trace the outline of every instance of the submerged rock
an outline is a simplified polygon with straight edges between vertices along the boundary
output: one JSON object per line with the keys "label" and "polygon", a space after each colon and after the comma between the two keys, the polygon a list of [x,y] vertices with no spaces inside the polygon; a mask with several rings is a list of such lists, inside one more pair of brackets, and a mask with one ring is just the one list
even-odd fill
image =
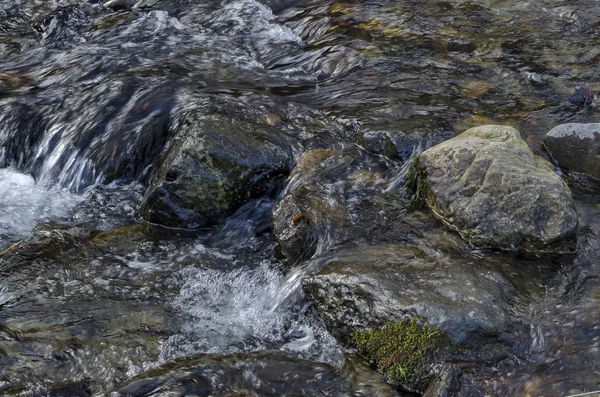
{"label": "submerged rock", "polygon": [[419,158],[420,165],[427,174],[427,205],[437,217],[460,232],[462,236],[475,246],[496,247],[505,249],[550,250],[570,249],[569,244],[577,228],[577,216],[569,188],[554,171],[550,163],[535,154],[521,138],[519,132],[512,127],[488,125],[470,129],[458,136],[433,147],[422,153]]}
{"label": "submerged rock", "polygon": [[[317,249],[322,253],[335,246],[349,242],[386,241],[405,241],[405,233],[396,233],[397,226],[388,220],[400,218],[410,206],[408,201],[393,193],[385,193],[389,171],[394,172],[393,164],[380,156],[375,156],[360,149],[351,148],[346,150],[316,149],[305,153],[290,176],[289,183],[273,213],[274,233],[283,251],[290,260],[295,261],[311,257]],[[402,228],[401,221],[398,227]]]}
{"label": "submerged rock", "polygon": [[177,395],[254,396],[346,396],[350,395],[357,396],[390,397],[398,395],[375,374],[350,363],[341,369],[337,369],[328,364],[305,361],[277,351],[261,351],[257,352],[231,355],[203,354],[176,360],[160,368],[153,369],[138,376],[137,379],[120,388],[116,394],[120,396],[139,397],[161,396],[173,393]]}
{"label": "submerged rock", "polygon": [[581,124],[573,123],[568,123],[559,125],[548,132],[544,138],[544,144],[547,149],[560,166],[570,171],[586,174],[600,180],[600,123]]}

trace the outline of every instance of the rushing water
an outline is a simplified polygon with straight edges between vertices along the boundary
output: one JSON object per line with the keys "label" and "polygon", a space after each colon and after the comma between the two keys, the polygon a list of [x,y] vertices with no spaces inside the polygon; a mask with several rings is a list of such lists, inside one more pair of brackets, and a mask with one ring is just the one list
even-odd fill
{"label": "rushing water", "polygon": [[[198,354],[226,354],[219,365],[234,369],[229,357],[259,361],[300,377],[317,371],[334,395],[370,395],[373,389],[334,389],[348,380],[344,348],[329,334],[301,293],[300,283],[312,267],[286,268],[270,233],[272,199],[250,201],[218,229],[199,236],[175,236],[140,227],[138,209],[150,171],[188,113],[263,118],[292,136],[311,136],[310,125],[342,131],[341,141],[356,132],[365,134],[364,146],[386,134],[404,158],[476,125],[495,123],[515,125],[534,148],[539,149],[541,135],[562,121],[597,122],[600,118],[595,107],[577,107],[566,101],[577,85],[595,87],[600,77],[599,1],[441,0],[432,1],[184,0],[99,1],[69,0],[0,0],[0,249],[18,250],[20,241],[33,236],[33,250],[0,262],[0,394],[13,395],[104,395],[135,379],[150,379],[173,370],[172,360],[193,359]],[[527,292],[515,308],[531,322],[532,343],[526,359],[510,370],[497,369],[488,374],[490,395],[562,395],[599,386],[600,290],[598,283],[600,200],[599,187],[586,182],[574,189],[582,225],[579,256],[552,264],[518,259],[513,268],[531,267],[531,280],[513,278]],[[249,364],[245,373],[227,378],[227,370],[215,368],[213,390],[221,383],[242,384],[253,390],[280,385]],[[406,168],[391,166],[387,171],[386,189],[399,190]],[[279,356],[229,356],[277,349],[305,361],[289,362]],[[328,364],[335,375],[330,382],[325,367],[307,367],[306,361]],[[289,393],[303,393],[290,386]]]}

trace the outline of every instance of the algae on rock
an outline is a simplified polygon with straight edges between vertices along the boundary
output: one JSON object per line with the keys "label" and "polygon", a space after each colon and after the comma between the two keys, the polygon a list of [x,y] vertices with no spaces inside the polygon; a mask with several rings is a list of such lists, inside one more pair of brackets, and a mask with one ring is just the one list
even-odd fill
{"label": "algae on rock", "polygon": [[417,317],[407,321],[386,324],[380,329],[371,329],[367,331],[356,330],[351,336],[350,343],[356,347],[358,351],[374,363],[379,371],[385,374],[389,381],[401,383],[405,387],[416,390],[422,390],[426,387],[430,374],[432,364],[438,354],[443,350],[447,343],[444,331],[426,324],[420,325]]}

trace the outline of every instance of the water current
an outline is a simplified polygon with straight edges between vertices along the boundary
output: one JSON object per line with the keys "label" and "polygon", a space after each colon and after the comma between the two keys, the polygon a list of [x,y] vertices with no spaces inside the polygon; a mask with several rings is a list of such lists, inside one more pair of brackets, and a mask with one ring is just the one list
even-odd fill
{"label": "water current", "polygon": [[[253,0],[0,0],[0,251],[0,300],[0,395],[51,396],[124,395],[187,395],[185,365],[204,365],[205,396],[306,395],[383,395],[375,375],[365,379],[359,369],[348,370],[353,353],[329,333],[302,291],[301,281],[315,271],[316,261],[293,267],[283,259],[271,232],[271,213],[278,195],[251,200],[219,227],[194,234],[152,229],[140,222],[139,208],[149,176],[167,142],[177,134],[189,114],[262,119],[294,136],[311,137],[311,128],[339,131],[339,145],[350,144],[357,130],[365,136],[364,149],[383,135],[393,142],[404,162],[387,160],[385,191],[399,191],[411,156],[473,126],[498,123],[516,126],[533,149],[540,151],[541,135],[562,122],[599,122],[597,108],[575,106],[566,101],[577,85],[600,88],[600,5],[597,0],[564,1],[478,0],[393,1]],[[531,341],[523,357],[515,358],[512,367],[485,369],[486,396],[559,396],[600,389],[600,189],[593,181],[570,181],[582,223],[578,256],[556,259],[506,258],[506,274],[522,293],[514,309],[529,320]],[[333,230],[330,239],[321,240],[316,257],[339,242]],[[181,379],[179,386],[171,388],[165,379]],[[27,243],[27,252],[7,257]],[[335,192],[335,184],[314,183]],[[303,149],[292,147],[296,161]]]}

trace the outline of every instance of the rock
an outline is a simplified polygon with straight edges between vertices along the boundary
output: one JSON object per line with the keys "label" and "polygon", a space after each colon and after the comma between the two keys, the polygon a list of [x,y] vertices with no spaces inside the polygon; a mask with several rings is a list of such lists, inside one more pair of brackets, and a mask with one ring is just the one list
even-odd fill
{"label": "rock", "polygon": [[586,174],[600,180],[600,123],[580,124],[572,123],[562,124],[554,128],[546,134],[543,141],[545,146],[552,156],[558,163],[562,167],[569,171]]}
{"label": "rock", "polygon": [[423,396],[424,397],[452,397],[456,395],[460,389],[462,373],[458,368],[450,364],[446,364],[439,373],[432,379]]}
{"label": "rock", "polygon": [[470,129],[458,136],[433,147],[419,155],[420,168],[427,173],[427,205],[437,217],[456,230],[473,245],[481,247],[495,247],[505,249],[523,249],[535,251],[554,251],[569,250],[577,225],[577,216],[569,188],[554,171],[550,163],[533,153],[520,136],[519,132],[512,127],[488,125]]}
{"label": "rock", "polygon": [[329,396],[362,395],[388,397],[397,396],[393,389],[387,385],[375,374],[365,375],[366,368],[358,370],[352,365],[347,365],[340,370],[327,364],[307,361],[292,357],[282,352],[265,350],[256,352],[231,355],[203,354],[178,359],[168,363],[162,367],[153,369],[141,374],[117,391],[116,395],[133,397],[138,396],[162,396],[174,393],[179,394],[203,396],[211,395],[220,396],[323,396],[324,391]]}
{"label": "rock", "polygon": [[165,159],[153,173],[150,186],[145,195],[142,206],[142,216],[151,223],[156,223],[166,226],[192,229],[208,227],[221,222],[248,201],[260,197],[270,191],[275,191],[278,184],[289,173],[293,160],[292,148],[296,142],[279,134],[276,129],[240,121],[232,121],[223,115],[202,118],[190,115],[178,139],[172,142],[166,153]]}
{"label": "rock", "polygon": [[[318,248],[319,253],[326,252],[328,248],[352,241],[356,243],[367,241],[403,241],[403,233],[396,233],[397,225],[391,225],[387,220],[398,218],[405,214],[411,203],[401,197],[384,191],[387,185],[388,173],[394,174],[394,166],[380,157],[355,148],[345,150],[317,149],[305,153],[290,176],[289,183],[273,213],[274,233],[283,251],[290,260],[294,261],[311,257]],[[398,226],[404,226],[399,221]]]}
{"label": "rock", "polygon": [[276,104],[264,97],[256,97],[251,100],[207,96],[193,99],[177,109],[171,127],[174,131],[174,137],[169,141],[157,168],[152,171],[150,183],[142,203],[142,215],[147,221],[169,227],[192,229],[203,228],[219,224],[250,200],[278,194],[282,183],[293,167],[297,156],[304,150],[313,146],[326,145],[338,139],[343,130],[339,125],[327,120],[317,112],[309,111],[310,117],[299,117],[297,106]]}
{"label": "rock", "polygon": [[519,333],[520,325],[511,316],[511,302],[517,291],[492,265],[494,259],[487,256],[485,262],[479,257],[461,251],[435,249],[417,241],[404,245],[378,245],[350,250],[343,249],[318,260],[324,266],[317,274],[305,280],[303,284],[304,291],[313,302],[330,331],[346,343],[354,331],[380,327],[386,324],[404,321],[418,316],[433,326],[444,330],[453,342],[470,344],[488,340],[513,340]]}

